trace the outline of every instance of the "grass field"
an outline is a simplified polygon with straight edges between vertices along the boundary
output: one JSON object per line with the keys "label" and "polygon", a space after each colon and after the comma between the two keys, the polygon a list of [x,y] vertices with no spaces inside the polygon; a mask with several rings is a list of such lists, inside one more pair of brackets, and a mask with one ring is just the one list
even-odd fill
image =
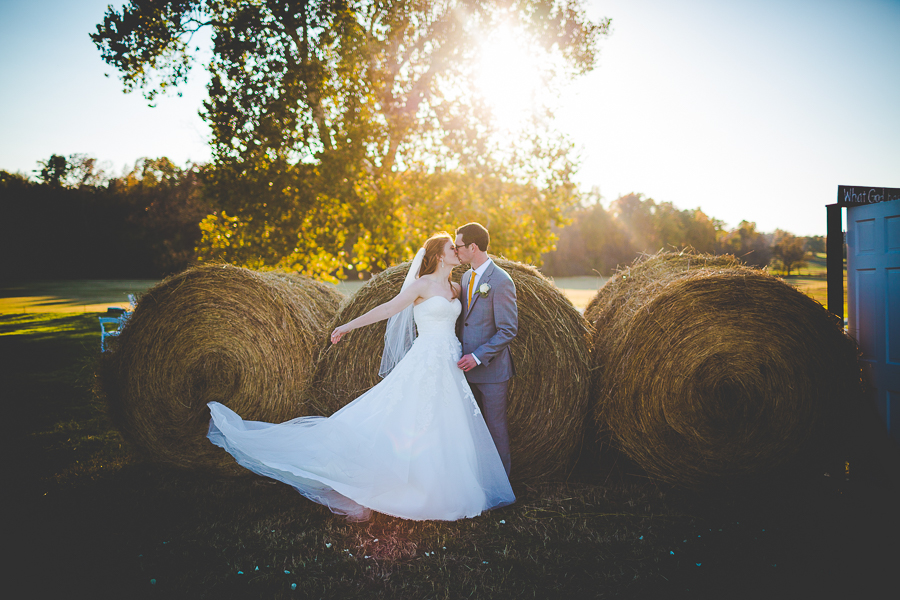
{"label": "grass field", "polygon": [[[140,294],[157,284],[157,280],[80,280],[74,281],[54,280],[50,281],[16,282],[0,284],[0,314],[55,313],[81,313],[104,312],[110,307],[129,308],[128,294]],[[560,278],[554,282],[577,307],[583,309],[606,279],[592,276]],[[335,285],[345,295],[350,296],[364,285],[364,281],[347,280]]]}
{"label": "grass field", "polygon": [[[128,294],[139,294],[159,283],[155,280],[86,280],[72,281],[56,280],[49,281],[23,282],[0,284],[0,314],[103,312],[109,307],[128,308]],[[595,276],[555,278],[554,282],[576,307],[583,310],[607,279]],[[810,268],[802,271],[802,275],[784,277],[785,281],[827,306],[827,289],[824,271],[824,257],[810,262]],[[366,282],[348,280],[337,284],[338,290],[349,297]]]}
{"label": "grass field", "polygon": [[168,598],[682,598],[819,598],[842,592],[851,597],[878,597],[879,586],[893,581],[897,543],[896,500],[875,481],[857,478],[812,476],[772,490],[748,489],[738,494],[696,495],[652,483],[608,449],[600,462],[588,458],[566,479],[514,486],[518,500],[513,506],[457,523],[413,522],[377,515],[368,523],[350,524],[302,498],[288,487],[255,477],[223,479],[211,474],[179,471],[140,461],[130,453],[92,392],[94,366],[99,351],[96,314],[0,314],[0,380],[9,449],[5,454],[6,546],[13,556],[6,585],[26,591],[17,597]]}
{"label": "grass field", "polygon": [[[826,258],[823,252],[812,257],[807,261],[808,266],[800,269],[790,276],[785,275],[776,271],[772,274],[783,278],[785,282],[793,286],[827,307],[827,279]],[[843,315],[848,315],[847,305],[846,264],[844,264],[844,281],[843,292],[844,302]]]}
{"label": "grass field", "polygon": [[[49,283],[2,287],[0,298],[0,382],[8,443],[3,497],[9,509],[3,538],[15,558],[7,564],[9,586],[27,590],[21,597],[175,598],[763,598],[876,597],[891,584],[898,554],[897,496],[880,478],[856,474],[810,474],[776,487],[698,494],[656,484],[609,448],[597,454],[588,444],[578,467],[566,478],[513,486],[519,500],[512,506],[459,523],[411,522],[376,514],[370,523],[350,524],[284,486],[254,476],[227,480],[210,473],[180,471],[139,460],[110,424],[92,388],[99,351],[98,312],[156,284],[152,281]],[[590,276],[555,281],[582,308],[603,281]],[[814,295],[825,280],[814,271],[787,281]],[[361,283],[341,284],[347,294]]]}

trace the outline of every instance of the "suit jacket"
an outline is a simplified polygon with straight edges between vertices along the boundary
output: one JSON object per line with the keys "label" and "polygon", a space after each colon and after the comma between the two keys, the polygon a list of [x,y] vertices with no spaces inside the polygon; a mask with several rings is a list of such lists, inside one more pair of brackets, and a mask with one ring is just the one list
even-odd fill
{"label": "suit jacket", "polygon": [[509,380],[516,374],[509,346],[518,331],[518,316],[515,286],[510,276],[492,261],[478,283],[478,288],[487,283],[491,288],[483,298],[476,287],[470,306],[468,300],[468,284],[475,271],[470,269],[462,276],[462,310],[457,325],[457,334],[461,342],[463,355],[474,354],[482,364],[465,373],[467,378],[472,383],[497,383]]}

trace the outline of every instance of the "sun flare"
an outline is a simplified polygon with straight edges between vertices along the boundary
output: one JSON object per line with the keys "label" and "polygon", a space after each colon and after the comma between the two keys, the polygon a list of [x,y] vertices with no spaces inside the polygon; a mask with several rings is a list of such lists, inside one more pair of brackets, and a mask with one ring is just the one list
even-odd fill
{"label": "sun flare", "polygon": [[533,54],[509,27],[503,26],[493,31],[484,41],[481,46],[479,59],[476,65],[474,82],[477,91],[486,101],[491,109],[497,125],[502,129],[514,129],[533,111],[540,80],[540,72],[538,63]]}

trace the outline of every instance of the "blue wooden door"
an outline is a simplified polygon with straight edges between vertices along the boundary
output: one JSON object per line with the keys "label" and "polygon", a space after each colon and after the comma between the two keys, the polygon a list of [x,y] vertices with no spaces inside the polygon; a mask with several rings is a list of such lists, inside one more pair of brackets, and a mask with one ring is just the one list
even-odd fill
{"label": "blue wooden door", "polygon": [[848,226],[847,237],[848,318],[849,332],[859,343],[869,392],[874,396],[879,413],[891,435],[900,440],[900,200],[848,208],[847,222]]}

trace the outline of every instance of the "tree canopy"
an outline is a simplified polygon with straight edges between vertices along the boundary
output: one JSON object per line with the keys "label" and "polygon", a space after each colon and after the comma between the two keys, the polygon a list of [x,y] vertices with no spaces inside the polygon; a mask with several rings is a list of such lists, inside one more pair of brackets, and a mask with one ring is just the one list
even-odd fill
{"label": "tree canopy", "polygon": [[559,240],[554,251],[546,253],[543,258],[545,272],[554,276],[572,276],[596,273],[606,275],[614,273],[618,268],[630,265],[641,253],[652,253],[662,250],[678,250],[689,248],[705,253],[731,252],[732,246],[723,244],[719,238],[728,237],[722,221],[708,216],[699,209],[681,210],[669,202],[658,202],[639,193],[626,194],[609,203],[609,209],[603,208],[598,191],[594,190],[583,203],[567,213],[573,223],[559,231]]}
{"label": "tree canopy", "polygon": [[166,158],[141,158],[121,177],[112,177],[99,167],[96,159],[83,154],[55,155],[38,163],[37,183],[20,174],[0,173],[0,254],[17,258],[0,264],[0,276],[8,279],[75,278],[157,278],[182,270],[195,260],[195,246],[201,235],[199,223],[211,210],[202,195],[201,168],[193,164],[181,169]]}
{"label": "tree canopy", "polygon": [[[204,221],[200,255],[255,266],[279,266],[317,275],[343,273],[343,269],[377,270],[406,257],[432,232],[477,219],[492,230],[492,250],[513,259],[536,261],[553,243],[552,229],[580,199],[571,178],[576,166],[570,142],[552,129],[552,93],[565,80],[590,71],[595,65],[598,40],[609,31],[609,20],[590,21],[581,0],[319,0],[295,1],[133,0],[119,11],[111,6],[92,37],[106,62],[120,71],[126,90],[143,89],[148,99],[185,81],[200,50],[192,39],[201,28],[209,27],[212,41],[211,78],[203,114],[212,129],[213,164],[207,174],[216,211]],[[531,119],[514,130],[497,127],[496,112],[477,83],[476,73],[485,43],[500,29],[511,32],[540,82]]]}
{"label": "tree canopy", "polygon": [[73,188],[102,185],[108,182],[110,178],[103,167],[98,162],[96,158],[83,154],[75,153],[67,157],[54,154],[47,160],[38,161],[39,169],[35,171],[39,181],[54,187],[62,187]]}
{"label": "tree canopy", "polygon": [[806,259],[808,254],[805,239],[797,237],[790,233],[777,228],[773,235],[772,255],[782,270],[789,276],[792,270],[807,266]]}

